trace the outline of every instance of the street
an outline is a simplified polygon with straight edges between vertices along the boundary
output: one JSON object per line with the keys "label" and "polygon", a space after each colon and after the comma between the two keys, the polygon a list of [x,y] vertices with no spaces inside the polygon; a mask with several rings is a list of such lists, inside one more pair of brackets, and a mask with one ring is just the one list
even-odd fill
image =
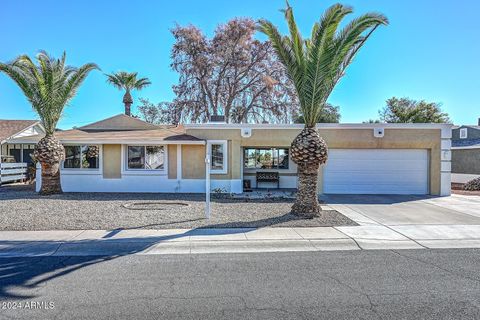
{"label": "street", "polygon": [[96,256],[66,257],[24,257],[0,259],[0,319],[237,319],[480,319],[480,249],[427,250],[391,250],[230,254]]}

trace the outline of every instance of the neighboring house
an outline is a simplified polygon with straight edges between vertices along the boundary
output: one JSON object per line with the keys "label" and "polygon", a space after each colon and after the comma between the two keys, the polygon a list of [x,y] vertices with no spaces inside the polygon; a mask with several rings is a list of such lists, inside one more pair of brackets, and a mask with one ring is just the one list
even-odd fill
{"label": "neighboring house", "polygon": [[[276,181],[260,181],[257,187],[257,173],[272,173],[279,178],[279,188],[297,188],[297,168],[289,156],[289,147],[293,139],[302,129],[304,125],[246,124],[208,123],[173,126],[156,126],[125,115],[119,115],[76,129],[57,132],[57,137],[65,147],[66,157],[61,169],[61,179],[63,190],[67,192],[206,192],[206,159],[210,154],[210,188],[233,193],[242,193],[245,180],[249,180],[253,188],[277,188]],[[319,177],[319,193],[390,194],[417,194],[450,195],[450,152],[451,126],[444,124],[319,124],[318,128],[329,146],[329,161],[322,167]],[[36,143],[43,135],[11,139],[8,143]],[[41,181],[37,181],[38,191]]]}
{"label": "neighboring house", "polygon": [[34,150],[34,143],[8,143],[11,139],[15,139],[30,136],[37,136],[45,132],[38,120],[0,120],[0,185],[3,183],[21,181],[28,178],[28,171],[27,166],[32,163],[31,155]]}
{"label": "neighboring house", "polygon": [[477,126],[473,125],[466,125],[452,128],[452,183],[465,183],[475,178],[480,177],[480,118]]}
{"label": "neighboring house", "polygon": [[29,143],[25,144],[21,143],[7,143],[9,140],[29,136],[33,136],[41,134],[44,134],[44,130],[39,121],[37,120],[0,120],[0,160],[7,160],[19,163],[23,162],[27,163],[31,163],[30,153],[31,155],[33,153],[34,143]]}

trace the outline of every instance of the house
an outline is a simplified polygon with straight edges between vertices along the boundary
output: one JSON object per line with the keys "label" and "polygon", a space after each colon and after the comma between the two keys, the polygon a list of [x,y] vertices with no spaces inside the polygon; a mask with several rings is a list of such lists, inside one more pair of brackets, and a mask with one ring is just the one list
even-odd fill
{"label": "house", "polygon": [[0,183],[20,181],[27,178],[27,166],[32,162],[31,155],[34,150],[34,144],[29,143],[25,144],[7,143],[8,140],[29,136],[43,134],[45,132],[38,120],[0,120]]}
{"label": "house", "polygon": [[[66,158],[61,167],[61,182],[65,192],[206,192],[206,159],[210,162],[210,188],[233,193],[242,193],[245,179],[254,188],[276,188],[278,183],[280,188],[297,188],[297,168],[289,156],[289,147],[293,139],[302,129],[304,125],[290,124],[229,124],[218,122],[172,126],[157,126],[122,114],[75,129],[58,132],[57,137],[65,147]],[[451,126],[446,124],[319,124],[318,128],[329,146],[329,160],[319,173],[319,193],[384,194],[419,194],[450,195]],[[43,135],[9,139],[9,144],[36,143]],[[257,180],[258,174],[267,173],[277,177],[279,181]]]}
{"label": "house", "polygon": [[45,132],[42,126],[38,120],[0,120],[0,157],[4,163],[8,157],[10,161],[19,163],[22,162],[31,163],[30,153],[33,153],[34,145],[29,143],[25,144],[19,143],[7,143],[7,141],[18,138],[43,134]]}
{"label": "house", "polygon": [[478,125],[466,125],[454,127],[452,130],[452,183],[465,183],[475,178],[480,177],[480,119],[478,119]]}

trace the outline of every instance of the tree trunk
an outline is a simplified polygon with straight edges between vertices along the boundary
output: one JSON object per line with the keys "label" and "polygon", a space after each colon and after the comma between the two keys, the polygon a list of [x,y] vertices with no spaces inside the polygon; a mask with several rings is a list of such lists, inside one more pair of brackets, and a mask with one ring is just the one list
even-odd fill
{"label": "tree trunk", "polygon": [[318,172],[321,164],[325,163],[328,156],[328,149],[326,144],[319,134],[316,128],[305,127],[294,140],[291,145],[290,154],[292,159],[298,166],[298,188],[296,200],[292,208],[292,213],[296,215],[307,217],[312,217],[318,214],[321,210],[318,200]]}
{"label": "tree trunk", "polygon": [[318,177],[319,163],[309,165],[298,165],[298,188],[297,193],[296,200],[292,208],[292,213],[297,215],[311,218],[318,214],[321,210],[318,200]]}
{"label": "tree trunk", "polygon": [[60,164],[63,159],[64,161],[64,148],[56,138],[52,135],[47,135],[39,141],[35,147],[34,156],[41,164],[42,172],[42,182],[40,192],[41,195],[46,195],[62,193],[60,178]]}
{"label": "tree trunk", "polygon": [[60,172],[59,168],[60,166],[60,162],[55,164],[43,162],[41,163],[42,171],[41,170],[42,180],[40,194],[45,195],[58,194],[62,193],[61,183],[60,178]]}
{"label": "tree trunk", "polygon": [[129,90],[127,90],[123,98],[123,102],[125,106],[125,115],[131,116],[131,106],[133,103],[133,99],[131,95]]}

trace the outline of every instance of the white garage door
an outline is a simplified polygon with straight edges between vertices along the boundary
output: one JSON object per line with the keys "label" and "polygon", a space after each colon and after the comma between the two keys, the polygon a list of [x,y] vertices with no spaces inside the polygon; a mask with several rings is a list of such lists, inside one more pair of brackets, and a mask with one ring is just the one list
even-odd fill
{"label": "white garage door", "polygon": [[327,164],[324,168],[324,193],[335,194],[428,194],[428,150],[414,149],[331,149],[329,152],[329,158]]}

